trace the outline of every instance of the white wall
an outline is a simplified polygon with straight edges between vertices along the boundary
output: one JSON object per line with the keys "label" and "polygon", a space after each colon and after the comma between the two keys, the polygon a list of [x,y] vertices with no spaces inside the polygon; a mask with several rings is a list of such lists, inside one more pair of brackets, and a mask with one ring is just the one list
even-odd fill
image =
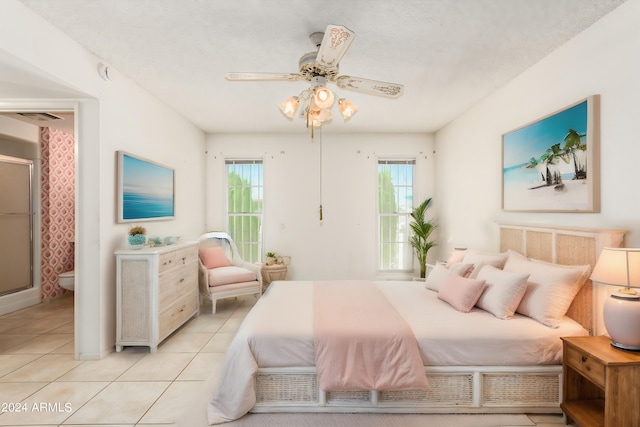
{"label": "white wall", "polygon": [[309,133],[295,134],[214,134],[207,137],[207,226],[209,230],[224,230],[226,226],[225,218],[226,186],[224,160],[228,157],[260,157],[264,159],[264,250],[292,256],[288,278],[293,280],[358,278],[372,279],[377,277],[376,249],[377,229],[376,205],[377,201],[377,157],[415,157],[417,161],[416,193],[414,197],[418,200],[434,196],[434,169],[433,136],[424,134],[336,134],[325,132],[322,138],[322,190],[323,222],[319,221],[320,189],[320,143],[318,137],[312,142]]}
{"label": "white wall", "polygon": [[83,359],[99,358],[112,351],[115,340],[115,259],[113,251],[124,246],[129,224],[116,224],[116,150],[124,150],[176,168],[176,220],[143,223],[152,235],[179,235],[186,239],[196,238],[203,231],[204,217],[204,134],[185,119],[113,69],[113,81],[102,81],[97,72],[99,60],[17,1],[7,0],[0,3],[0,70],[9,71],[0,75],[0,109],[18,105],[25,109],[41,105],[75,109],[77,150],[76,175],[76,271],[75,314],[76,356]]}
{"label": "white wall", "polygon": [[[538,224],[559,224],[565,226],[627,228],[626,247],[640,246],[640,200],[636,186],[640,145],[638,141],[638,118],[640,114],[640,56],[635,53],[640,45],[640,0],[630,0],[558,49],[437,133],[436,142],[438,158],[436,179],[437,183],[438,215],[443,219],[441,232],[447,244],[439,248],[441,256],[446,256],[455,244],[494,250],[498,248],[497,220]],[[601,96],[601,213],[509,213],[501,211],[502,161],[502,134],[529,123],[593,94]]]}

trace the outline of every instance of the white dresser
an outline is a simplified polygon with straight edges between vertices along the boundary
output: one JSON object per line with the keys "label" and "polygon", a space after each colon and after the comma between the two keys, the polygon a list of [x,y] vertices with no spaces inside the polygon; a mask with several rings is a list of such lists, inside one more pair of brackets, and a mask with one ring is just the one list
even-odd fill
{"label": "white dresser", "polygon": [[151,352],[156,352],[158,344],[193,316],[198,315],[199,305],[198,282],[198,262],[197,241],[179,244],[138,250],[116,250],[117,276],[116,290],[117,307],[116,351],[121,351],[124,346],[149,346]]}

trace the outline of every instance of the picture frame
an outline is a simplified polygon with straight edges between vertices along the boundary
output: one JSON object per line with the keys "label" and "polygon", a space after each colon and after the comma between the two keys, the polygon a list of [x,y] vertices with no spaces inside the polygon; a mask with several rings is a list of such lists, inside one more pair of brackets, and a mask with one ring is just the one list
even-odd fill
{"label": "picture frame", "polygon": [[124,151],[117,151],[117,193],[118,206],[117,221],[121,223],[175,219],[175,170],[169,167]]}
{"label": "picture frame", "polygon": [[600,212],[600,193],[599,154],[600,150],[599,131],[599,95],[592,95],[535,121],[506,133],[502,135],[502,210],[510,212],[556,212],[589,213]]}

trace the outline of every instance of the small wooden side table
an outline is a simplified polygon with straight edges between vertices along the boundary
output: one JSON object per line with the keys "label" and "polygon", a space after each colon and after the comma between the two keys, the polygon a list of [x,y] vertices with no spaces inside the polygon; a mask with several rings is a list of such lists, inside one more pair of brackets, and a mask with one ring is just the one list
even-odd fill
{"label": "small wooden side table", "polygon": [[563,337],[563,400],[561,407],[565,414],[567,423],[574,421],[581,427],[601,426],[606,427],[640,427],[640,353],[621,350],[611,346],[609,336],[591,336],[589,337]]}
{"label": "small wooden side table", "polygon": [[285,265],[281,264],[265,265],[267,264],[261,266],[261,271],[263,282],[263,290],[267,288],[272,281],[281,280],[285,280],[287,275],[288,267]]}

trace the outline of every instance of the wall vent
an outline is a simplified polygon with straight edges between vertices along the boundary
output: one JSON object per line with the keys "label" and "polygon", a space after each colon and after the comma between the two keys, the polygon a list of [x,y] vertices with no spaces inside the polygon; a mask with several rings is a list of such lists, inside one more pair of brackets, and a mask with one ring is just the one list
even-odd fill
{"label": "wall vent", "polygon": [[30,113],[16,113],[19,115],[33,120],[40,121],[65,120],[63,118],[50,113],[42,112],[32,112],[34,113],[28,112]]}

